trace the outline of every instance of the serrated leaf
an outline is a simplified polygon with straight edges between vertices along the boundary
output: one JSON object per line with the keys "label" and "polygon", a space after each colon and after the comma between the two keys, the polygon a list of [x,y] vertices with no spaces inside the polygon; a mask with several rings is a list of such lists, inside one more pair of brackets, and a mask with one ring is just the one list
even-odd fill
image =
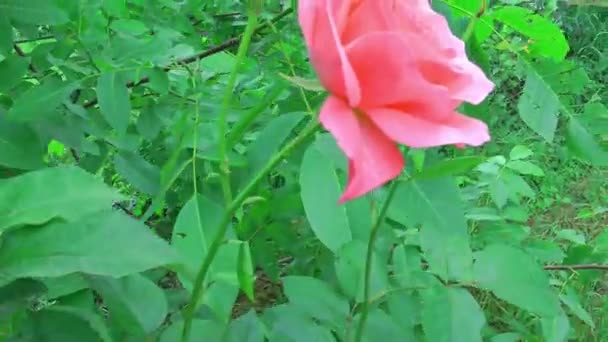
{"label": "serrated leaf", "polygon": [[549,57],[556,61],[560,61],[564,59],[569,49],[568,42],[559,26],[551,22],[549,19],[535,13],[531,10],[527,8],[516,6],[504,6],[497,9],[492,15],[493,18],[505,24],[511,28],[529,38],[528,49],[532,54],[537,54],[544,57]]}
{"label": "serrated leaf", "polygon": [[69,82],[64,82],[55,78],[51,78],[40,85],[34,87],[20,94],[7,114],[7,118],[16,121],[33,121],[44,118],[53,113],[70,94],[75,89],[76,84]]}
{"label": "serrated leaf", "polygon": [[608,151],[604,150],[597,142],[591,133],[580,123],[578,119],[574,117],[570,117],[566,132],[566,144],[570,151],[578,158],[593,165],[602,166],[608,166]]}
{"label": "serrated leaf", "polygon": [[578,295],[575,291],[568,287],[565,292],[559,295],[560,300],[568,307],[573,314],[586,324],[593,329],[595,329],[595,325],[593,321],[593,317],[587,312],[581,303]]}
{"label": "serrated leaf", "polygon": [[30,0],[26,1],[12,0],[0,0],[0,13],[9,16],[12,20],[26,24],[41,25],[47,24],[50,25],[58,25],[63,24],[69,21],[69,17],[65,11],[57,6],[54,1],[44,0]]}
{"label": "serrated leaf", "polygon": [[546,317],[541,317],[541,322],[543,337],[543,341],[552,342],[565,342],[569,340],[568,338],[570,327],[570,325],[568,317],[560,307],[559,313],[554,316]]}
{"label": "serrated leaf", "polygon": [[548,277],[541,267],[532,257],[521,250],[507,245],[493,244],[476,253],[474,267],[475,278],[480,287],[492,291],[497,297],[531,312],[547,317],[559,314],[560,308],[557,295],[550,286]]}
{"label": "serrated leaf", "polygon": [[467,290],[460,288],[453,288],[442,286],[437,286],[430,289],[421,291],[423,305],[422,316],[422,325],[428,341],[447,342],[455,342],[459,341],[466,342],[482,341],[481,334],[481,329],[485,324],[485,319],[484,314],[476,300]]}
{"label": "serrated leaf", "polygon": [[16,55],[10,55],[0,62],[0,75],[3,75],[0,79],[0,92],[4,92],[11,89],[14,86],[20,81],[21,81],[24,75],[26,74],[29,63],[27,59]]}
{"label": "serrated leaf", "polygon": [[306,151],[301,164],[299,181],[301,189],[301,196],[307,218],[316,237],[327,247],[334,252],[352,239],[346,208],[337,204],[339,198],[342,191],[332,162],[319,152],[315,145],[310,145]]}
{"label": "serrated leaf", "polygon": [[328,284],[312,277],[296,276],[288,276],[283,279],[284,290],[285,294],[289,300],[290,305],[294,306],[301,313],[318,319],[325,323],[337,328],[342,327],[346,324],[346,320],[349,314],[349,305],[347,300],[336,293],[330,288]]}
{"label": "serrated leaf", "polygon": [[77,272],[95,275],[119,277],[176,262],[178,257],[171,247],[152,232],[142,223],[118,212],[102,211],[69,223],[53,222],[40,227],[31,227],[27,229],[12,230],[4,234],[3,244],[0,248],[0,284],[5,284],[15,279],[26,277],[55,277]]}
{"label": "serrated leaf", "polygon": [[[171,241],[186,263],[192,273],[196,272],[212,240],[217,232],[216,230],[221,222],[221,216],[223,211],[222,207],[204,196],[199,195],[195,195],[187,202],[178,214],[172,234]],[[187,274],[182,274],[178,273],[181,281],[187,289],[191,287],[190,279]],[[203,221],[203,213],[205,213],[205,218]]]}
{"label": "serrated leaf", "polygon": [[[417,340],[413,329],[408,329],[402,326],[400,317],[391,317],[381,309],[376,309],[369,312],[367,324],[363,332],[363,341],[415,341]],[[358,326],[358,321],[359,315],[355,318],[354,327]]]}
{"label": "serrated leaf", "polygon": [[266,340],[264,338],[265,334],[265,329],[262,323],[256,314],[254,310],[250,310],[247,314],[241,316],[237,319],[231,321],[228,332],[227,342],[262,342]]}
{"label": "serrated leaf", "polygon": [[323,87],[318,80],[311,80],[296,76],[291,76],[280,73],[280,76],[288,81],[292,84],[303,89],[311,91],[318,92],[324,91]]}
{"label": "serrated leaf", "polygon": [[192,322],[190,338],[186,341],[182,340],[182,333],[184,325],[183,321],[175,322],[162,332],[159,339],[159,342],[171,342],[180,341],[189,342],[212,341],[222,341],[224,331],[224,327],[223,327],[215,321],[209,320],[194,319]]}
{"label": "serrated leaf", "polygon": [[254,291],[255,273],[253,267],[253,263],[248,241],[242,241],[239,245],[239,249],[237,269],[237,274],[241,290],[244,292],[251,301],[255,301],[254,295]]}
{"label": "serrated leaf", "polygon": [[[203,195],[196,195],[187,202],[178,215],[172,234],[171,241],[179,253],[185,266],[183,270],[178,270],[178,276],[183,286],[191,292],[193,287],[194,276],[200,267],[211,243],[216,238],[217,230],[222,219],[223,210],[222,206]],[[215,313],[217,318],[223,321],[228,319],[239,289],[239,281],[237,269],[240,243],[229,242],[220,247],[210,267],[205,283],[208,287],[201,302],[210,307]],[[235,233],[229,228],[226,235],[226,239],[232,239]]]}
{"label": "serrated leaf", "polygon": [[497,208],[499,209],[503,208],[506,204],[508,200],[509,194],[509,190],[505,183],[501,179],[497,178],[492,180],[488,185],[488,189],[490,194],[490,196]]}
{"label": "serrated leaf", "polygon": [[7,120],[0,112],[0,152],[0,165],[6,166],[12,168],[24,170],[32,170],[42,168],[44,165],[43,158],[45,154],[44,147],[41,143],[38,135],[35,130],[26,124]]}
{"label": "serrated leaf", "polygon": [[122,199],[122,196],[94,176],[78,168],[69,166],[62,166],[32,172],[16,177],[0,181],[0,233],[7,228],[16,225],[35,225],[44,223],[55,217],[72,220],[97,211],[111,208],[112,201]]}
{"label": "serrated leaf", "polygon": [[520,145],[515,145],[511,150],[509,156],[510,160],[518,160],[525,159],[533,155],[533,152],[527,147]]}
{"label": "serrated leaf", "polygon": [[105,72],[99,77],[96,90],[98,98],[100,110],[102,115],[109,124],[120,134],[125,134],[130,120],[131,112],[131,106],[129,96],[129,92],[124,81],[117,72]]}
{"label": "serrated leaf", "polygon": [[251,143],[247,150],[247,156],[250,172],[253,175],[261,170],[289,136],[298,123],[305,117],[305,113],[298,112],[281,115],[268,122],[255,141]]}
{"label": "serrated leaf", "polygon": [[483,162],[486,158],[479,156],[467,156],[465,157],[459,157],[442,160],[430,166],[425,168],[419,172],[414,173],[411,177],[415,179],[427,179],[443,177],[461,174],[469,171],[473,169]]}
{"label": "serrated leaf", "polygon": [[63,341],[68,342],[95,341],[112,342],[113,340],[108,329],[104,323],[103,318],[91,311],[77,307],[62,305],[53,305],[50,308],[31,314],[28,321],[29,328],[32,335],[32,339],[36,341]]}
{"label": "serrated leaf", "polygon": [[463,203],[454,179],[449,177],[421,181],[415,180],[410,180],[399,185],[396,191],[393,202],[388,210],[388,217],[408,227],[420,227],[420,233],[421,245],[432,272],[445,279],[457,279],[462,280],[469,279],[471,275],[472,253],[470,248]]}
{"label": "serrated leaf", "polygon": [[13,29],[9,20],[8,16],[0,16],[0,54],[7,55],[13,48]]}
{"label": "serrated leaf", "polygon": [[529,65],[523,92],[518,101],[518,111],[521,118],[528,126],[547,141],[552,143],[558,121],[558,114],[561,107],[559,97],[543,79],[537,71]]}
{"label": "serrated leaf", "polygon": [[[364,295],[364,278],[367,247],[363,241],[354,240],[342,246],[336,255],[335,262],[336,275],[339,283],[343,291],[349,298],[357,300],[359,302],[363,301]],[[379,259],[377,253],[373,253],[372,261],[373,265],[371,269],[370,288],[370,296],[374,297],[389,289],[388,282],[386,264]]]}
{"label": "serrated leaf", "polygon": [[531,175],[541,177],[545,175],[543,170],[539,167],[531,162],[522,160],[512,160],[506,163],[506,167],[519,173],[525,175]]}
{"label": "serrated leaf", "polygon": [[155,68],[148,71],[147,73],[149,80],[148,87],[162,95],[167,94],[169,90],[170,83],[168,75],[166,71],[159,68]]}
{"label": "serrated leaf", "polygon": [[0,287],[0,317],[9,317],[14,312],[30,305],[30,301],[31,301],[42,295],[47,291],[47,287],[42,282],[32,279],[18,279],[4,286]]}
{"label": "serrated leaf", "polygon": [[122,151],[114,156],[114,164],[117,172],[132,185],[137,189],[152,196],[157,194],[160,189],[160,168],[150,163],[139,155],[132,152]]}
{"label": "serrated leaf", "polygon": [[167,300],[163,291],[150,280],[139,274],[133,274],[120,278],[114,278],[99,276],[88,276],[87,278],[93,289],[102,296],[104,303],[109,309],[112,314],[112,320],[122,326],[124,330],[134,335],[139,336],[152,332],[160,326],[165,319],[168,312]]}

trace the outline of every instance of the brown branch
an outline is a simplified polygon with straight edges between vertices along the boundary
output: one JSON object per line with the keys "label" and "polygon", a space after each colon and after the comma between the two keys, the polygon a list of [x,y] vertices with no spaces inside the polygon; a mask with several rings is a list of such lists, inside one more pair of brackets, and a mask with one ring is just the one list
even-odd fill
{"label": "brown branch", "polygon": [[[173,66],[183,64],[188,64],[205,58],[230,48],[239,44],[241,37],[239,36],[230,39],[221,44],[197,54],[180,60],[170,65],[163,68],[164,71],[169,71]],[[283,18],[293,12],[293,8],[290,8],[285,10],[269,21],[257,27],[253,33],[257,33]],[[149,82],[150,80],[147,76],[140,79],[141,80],[128,82],[126,86],[132,88]],[[83,105],[84,108],[90,108],[94,106],[98,103],[98,99],[94,98]]]}
{"label": "brown branch", "polygon": [[544,270],[572,270],[570,271],[577,270],[603,270],[608,271],[608,265],[596,264],[574,264],[572,265],[548,265],[544,266]]}
{"label": "brown branch", "polygon": [[14,44],[19,44],[33,42],[37,42],[37,41],[53,39],[56,38],[52,35],[47,35],[49,36],[44,36],[36,38],[29,39],[25,39],[19,40],[14,41]]}

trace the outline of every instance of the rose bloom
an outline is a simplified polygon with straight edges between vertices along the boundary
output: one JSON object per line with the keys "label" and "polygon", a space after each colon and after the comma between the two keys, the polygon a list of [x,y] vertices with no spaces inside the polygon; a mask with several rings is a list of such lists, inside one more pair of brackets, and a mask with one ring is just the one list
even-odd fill
{"label": "rose bloom", "polygon": [[359,197],[397,177],[404,167],[404,157],[397,144],[402,144],[416,149],[445,145],[478,146],[490,140],[487,126],[483,122],[456,112],[456,108],[464,101],[474,104],[480,103],[493,89],[493,83],[487,79],[482,70],[468,60],[463,42],[452,34],[445,18],[432,10],[428,0],[299,0],[299,19],[312,64],[322,84],[331,93],[321,108],[319,118],[323,126],[333,135],[349,161],[348,184],[339,201],[343,202]]}

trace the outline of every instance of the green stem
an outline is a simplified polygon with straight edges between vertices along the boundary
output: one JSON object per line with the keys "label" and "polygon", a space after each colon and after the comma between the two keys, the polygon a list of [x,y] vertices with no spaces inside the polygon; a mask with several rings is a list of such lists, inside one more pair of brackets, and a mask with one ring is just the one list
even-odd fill
{"label": "green stem", "polygon": [[461,38],[465,43],[469,40],[472,35],[476,24],[478,20],[478,17],[475,16],[470,19],[468,24]]}
{"label": "green stem", "polygon": [[226,140],[227,126],[227,115],[230,103],[232,99],[234,88],[240,67],[244,60],[253,35],[256,29],[257,21],[257,16],[255,11],[250,10],[247,25],[238,49],[234,67],[229,77],[225,91],[218,120],[219,142],[218,142],[220,169],[220,179],[226,207],[232,200],[232,194],[230,186],[229,169],[227,158],[227,144]]}
{"label": "green stem", "polygon": [[270,92],[263,100],[244,115],[234,126],[230,131],[227,138],[227,148],[232,149],[243,137],[249,127],[253,124],[255,120],[265,109],[269,108],[273,101],[275,101],[286,88],[285,86],[279,84],[274,86]]}
{"label": "green stem", "polygon": [[368,318],[371,287],[371,275],[373,252],[376,239],[381,226],[386,216],[387,211],[394,197],[397,187],[400,182],[398,180],[394,180],[389,189],[387,197],[382,207],[378,217],[370,233],[367,249],[365,266],[364,281],[364,296],[362,304],[361,315],[355,338],[355,342],[360,342],[362,339],[365,325]]}
{"label": "green stem", "polygon": [[188,342],[195,309],[197,308],[203,294],[204,288],[204,281],[210,266],[224,240],[227,229],[235,211],[239,208],[257,186],[276,166],[287,155],[316,132],[319,126],[317,121],[313,120],[302,130],[300,134],[289,143],[274,156],[266,165],[247,185],[237,196],[227,208],[222,219],[215,236],[203,260],[195,279],[191,300],[184,310],[184,328],[182,334],[182,342]]}

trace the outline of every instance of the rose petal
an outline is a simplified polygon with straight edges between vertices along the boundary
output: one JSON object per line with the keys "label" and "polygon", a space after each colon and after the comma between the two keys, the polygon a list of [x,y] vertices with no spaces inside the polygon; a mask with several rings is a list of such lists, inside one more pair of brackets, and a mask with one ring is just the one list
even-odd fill
{"label": "rose petal", "polygon": [[335,138],[339,147],[343,150],[349,161],[348,184],[339,201],[341,203],[363,195],[380,186],[399,175],[404,165],[404,158],[398,147],[369,120],[364,117],[358,118],[344,101],[331,95],[322,106],[319,118],[323,125]]}
{"label": "rose petal", "polygon": [[464,144],[474,146],[478,146],[490,140],[488,129],[486,124],[481,121],[461,114],[456,112],[451,112],[449,118],[442,122],[428,121],[422,113],[410,113],[388,108],[378,108],[367,110],[366,114],[380,129],[384,134],[394,141],[415,148],[423,148],[454,144],[455,145]]}
{"label": "rose petal", "polygon": [[358,37],[374,32],[390,31],[394,31],[395,28],[390,25],[394,22],[391,18],[391,5],[389,1],[367,0],[362,0],[355,4],[351,4],[349,8],[348,19],[341,34],[342,44],[347,45]]}
{"label": "rose petal", "polygon": [[435,120],[442,121],[455,107],[446,87],[434,84],[425,79],[420,71],[414,53],[415,46],[409,46],[405,35],[399,32],[375,32],[364,35],[352,42],[347,48],[347,54],[359,81],[362,99],[360,106],[364,110],[371,108],[398,105],[410,103],[422,103],[429,108],[426,113],[433,116]]}
{"label": "rose petal", "polygon": [[311,0],[299,2],[299,20],[310,56],[311,62],[315,69],[323,86],[335,95],[347,98],[351,104],[356,105],[360,100],[360,93],[358,81],[347,58],[339,36],[336,22],[337,10],[336,6],[341,6],[342,0]]}
{"label": "rose petal", "polygon": [[420,61],[422,74],[436,84],[441,84],[447,86],[453,99],[464,101],[474,104],[481,103],[493,89],[494,85],[486,76],[482,70],[468,59],[464,42],[452,33],[445,17],[433,11],[427,0],[414,0],[410,1],[396,1],[394,17],[399,19],[400,29],[408,35],[408,41],[416,47],[416,57]]}

